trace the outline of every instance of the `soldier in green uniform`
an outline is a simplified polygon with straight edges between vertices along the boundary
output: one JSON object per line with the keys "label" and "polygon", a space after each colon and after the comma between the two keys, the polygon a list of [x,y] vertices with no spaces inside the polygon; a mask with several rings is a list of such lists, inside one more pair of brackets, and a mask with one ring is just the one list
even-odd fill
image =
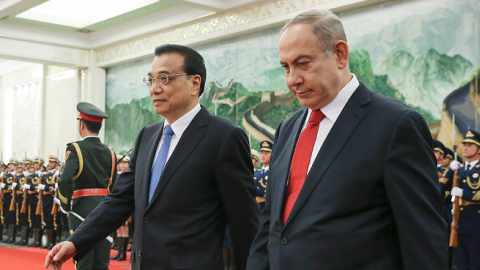
{"label": "soldier in green uniform", "polygon": [[[113,185],[114,178],[116,174],[116,156],[112,149],[101,143],[98,134],[102,125],[102,121],[108,117],[105,113],[93,105],[85,102],[82,102],[77,105],[77,109],[80,113],[79,119],[79,133],[84,140],[68,144],[66,149],[65,166],[61,177],[59,180],[59,195],[63,212],[72,211],[84,218],[90,214],[109,192],[110,187]],[[87,269],[98,270],[108,269],[110,253],[110,242],[104,240],[79,261],[74,260],[75,264],[77,270]],[[69,218],[70,233],[72,233],[80,224],[82,221],[70,213]]]}
{"label": "soldier in green uniform", "polygon": [[37,216],[37,209],[39,202],[39,193],[38,186],[43,175],[41,169],[45,160],[39,156],[35,156],[33,162],[33,170],[30,171],[29,180],[29,184],[24,184],[25,190],[28,191],[28,201],[27,199],[29,218],[32,224],[33,232],[33,243],[27,246],[32,247],[41,247],[41,238],[43,234],[43,228],[42,215],[40,212]]}
{"label": "soldier in green uniform", "polygon": [[54,203],[54,195],[56,190],[56,186],[58,175],[56,168],[58,159],[55,155],[49,155],[49,171],[42,176],[43,184],[38,184],[39,190],[43,190],[43,194],[42,207],[44,224],[45,224],[44,228],[47,233],[47,243],[40,248],[44,249],[51,249],[55,246],[56,242],[56,215],[52,215],[52,211]]}

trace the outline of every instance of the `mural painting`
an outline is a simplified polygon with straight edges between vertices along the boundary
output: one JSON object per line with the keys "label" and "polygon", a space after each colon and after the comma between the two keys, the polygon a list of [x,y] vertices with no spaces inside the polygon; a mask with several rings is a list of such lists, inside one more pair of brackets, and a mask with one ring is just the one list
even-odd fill
{"label": "mural painting", "polygon": [[[433,136],[443,141],[450,148],[452,144],[452,114],[456,115],[456,136],[459,143],[468,128],[478,128],[479,111],[478,84],[475,88],[475,76],[478,72],[478,45],[475,40],[478,35],[475,31],[478,21],[475,11],[480,5],[478,0],[421,0],[417,1],[394,1],[354,11],[339,14],[345,28],[350,48],[350,70],[371,90],[401,101],[419,112],[430,126]],[[249,136],[253,148],[258,148],[258,140],[273,139],[275,130],[279,123],[302,107],[287,88],[284,72],[279,63],[277,44],[280,28],[276,28],[205,45],[194,48],[205,58],[207,69],[206,87],[200,101],[210,112],[229,119],[245,130]],[[131,148],[140,129],[163,118],[154,113],[148,90],[140,81],[149,70],[153,57],[107,69],[107,80],[106,110],[110,117],[106,123],[106,142],[120,152]]]}

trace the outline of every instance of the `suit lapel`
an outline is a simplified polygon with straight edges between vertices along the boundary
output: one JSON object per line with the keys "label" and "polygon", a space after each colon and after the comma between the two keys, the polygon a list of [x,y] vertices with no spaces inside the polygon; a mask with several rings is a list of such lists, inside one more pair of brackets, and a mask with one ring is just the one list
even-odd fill
{"label": "suit lapel", "polygon": [[158,128],[158,129],[151,138],[149,144],[151,147],[150,151],[148,152],[147,161],[147,165],[146,169],[147,173],[147,176],[143,184],[143,190],[146,192],[147,196],[144,196],[145,201],[144,202],[147,207],[148,205],[148,191],[150,186],[150,182],[153,164],[155,156],[160,140],[161,137],[163,133],[164,122],[161,122]]}
{"label": "suit lapel", "polygon": [[276,168],[281,168],[282,171],[277,174],[285,176],[279,180],[279,192],[275,195],[277,196],[276,201],[280,203],[280,207],[277,209],[275,217],[277,222],[283,223],[281,219],[281,214],[283,210],[285,191],[287,184],[288,179],[289,179],[291,163],[298,138],[302,130],[302,127],[308,112],[308,111],[305,107],[303,112],[300,116],[295,122],[293,126],[292,130],[285,131],[291,134],[285,144],[286,145],[284,153],[279,153],[285,157],[282,163],[278,164],[281,166],[276,166]]}
{"label": "suit lapel", "polygon": [[370,91],[361,83],[347,103],[330,131],[317,156],[308,174],[304,184],[290,214],[285,226],[287,226],[292,219],[306,201],[320,181],[327,170],[346,143],[367,112],[361,107],[370,102]]}
{"label": "suit lapel", "polygon": [[153,203],[170,180],[178,168],[183,162],[191,153],[204,136],[205,130],[203,127],[207,126],[210,116],[209,112],[202,106],[202,108],[192,121],[184,132],[181,138],[171,156],[168,160],[162,173],[161,177],[151,201],[150,205],[146,208],[148,212],[148,209]]}

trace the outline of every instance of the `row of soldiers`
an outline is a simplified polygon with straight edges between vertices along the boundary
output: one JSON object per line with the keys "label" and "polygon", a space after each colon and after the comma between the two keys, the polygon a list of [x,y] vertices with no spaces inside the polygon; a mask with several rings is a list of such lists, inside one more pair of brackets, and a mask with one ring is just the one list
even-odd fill
{"label": "row of soldiers", "polygon": [[[456,156],[455,152],[448,148],[440,141],[434,139],[434,151],[438,165],[438,170],[441,194],[443,198],[444,214],[445,221],[448,225],[448,235],[450,236],[452,228],[457,230],[453,233],[458,239],[458,244],[455,246],[448,238],[446,242],[450,242],[450,267],[460,270],[465,269],[478,269],[480,266],[480,180],[480,133],[473,130],[468,130],[463,141],[463,150],[462,155],[465,160],[465,164],[461,158]],[[452,196],[458,198],[460,206],[458,210],[459,217],[456,225],[451,226],[453,220],[452,201]],[[454,177],[456,173],[458,176],[458,186],[454,186]]]}
{"label": "row of soldiers", "polygon": [[[60,211],[58,207],[54,202],[54,198],[58,187],[58,179],[62,171],[62,164],[55,155],[50,155],[48,161],[48,166],[44,167],[44,159],[38,156],[33,159],[26,158],[21,162],[12,158],[5,164],[0,160],[1,198],[0,206],[1,208],[0,218],[1,216],[0,233],[1,242],[14,244],[22,246],[39,247],[46,249],[52,249],[56,242],[61,239],[62,231],[64,235],[68,235],[68,223],[67,216]],[[43,233],[47,232],[47,241],[45,245],[41,245]],[[33,242],[29,244],[29,236],[33,236]],[[15,241],[19,233],[20,241]],[[8,236],[3,240],[3,235]]]}

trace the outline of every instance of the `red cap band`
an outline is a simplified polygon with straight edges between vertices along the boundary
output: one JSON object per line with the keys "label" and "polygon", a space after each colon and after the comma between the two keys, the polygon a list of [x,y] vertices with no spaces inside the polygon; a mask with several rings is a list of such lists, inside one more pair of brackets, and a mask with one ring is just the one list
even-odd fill
{"label": "red cap band", "polygon": [[82,113],[80,113],[80,118],[85,120],[99,123],[103,121],[103,118],[98,118],[86,115]]}

